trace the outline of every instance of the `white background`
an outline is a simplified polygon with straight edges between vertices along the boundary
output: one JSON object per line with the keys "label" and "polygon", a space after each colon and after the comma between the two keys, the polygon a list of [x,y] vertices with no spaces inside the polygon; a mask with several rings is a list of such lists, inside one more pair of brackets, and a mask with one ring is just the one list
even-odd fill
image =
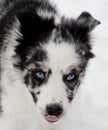
{"label": "white background", "polygon": [[51,0],[55,2],[57,6],[57,7],[61,14],[65,15],[69,17],[75,17],[79,16],[82,11],[87,11],[91,13],[93,17],[101,21],[101,25],[98,26],[93,32],[93,52],[95,53],[96,57],[92,59],[89,65],[86,77],[83,83],[80,87],[79,91],[76,96],[73,102],[72,106],[71,111],[65,120],[66,126],[60,129],[63,130],[108,130],[108,0]]}

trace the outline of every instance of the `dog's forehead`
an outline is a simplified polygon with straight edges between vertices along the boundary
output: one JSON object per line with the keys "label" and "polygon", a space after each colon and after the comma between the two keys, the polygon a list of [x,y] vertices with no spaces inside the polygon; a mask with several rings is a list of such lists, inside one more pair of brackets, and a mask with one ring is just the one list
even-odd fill
{"label": "dog's forehead", "polygon": [[76,52],[76,48],[74,44],[64,42],[60,43],[53,43],[55,42],[51,40],[51,42],[50,40],[47,44],[46,43],[43,47],[47,53],[48,61],[47,61],[50,68],[51,68],[57,71],[64,71],[71,66],[78,66],[78,65],[80,62],[79,54]]}

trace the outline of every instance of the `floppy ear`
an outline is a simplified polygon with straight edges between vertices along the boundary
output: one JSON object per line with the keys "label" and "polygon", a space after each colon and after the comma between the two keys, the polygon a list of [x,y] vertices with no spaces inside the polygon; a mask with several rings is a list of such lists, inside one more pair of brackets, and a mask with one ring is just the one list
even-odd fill
{"label": "floppy ear", "polygon": [[79,23],[84,25],[84,26],[88,27],[89,31],[92,31],[96,26],[100,24],[100,21],[97,20],[91,16],[92,15],[87,12],[82,12],[78,18],[79,19],[77,19]]}

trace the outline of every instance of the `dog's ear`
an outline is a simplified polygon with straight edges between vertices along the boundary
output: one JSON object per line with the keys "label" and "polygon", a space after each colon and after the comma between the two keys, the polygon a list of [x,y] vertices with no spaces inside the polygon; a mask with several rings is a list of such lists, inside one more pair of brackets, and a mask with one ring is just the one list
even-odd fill
{"label": "dog's ear", "polygon": [[[87,12],[82,12],[78,18],[74,20],[75,19],[68,20],[64,20],[63,27],[65,28],[61,30],[65,30],[63,32],[64,35],[62,36],[68,39],[70,38],[68,37],[72,37],[72,39],[76,45],[77,47],[78,52],[87,59],[93,58],[94,56],[92,52],[91,53],[92,45],[90,43],[91,38],[91,34],[90,33],[96,26],[100,24],[100,22],[91,16],[92,15]],[[66,31],[67,30],[69,31]]]}
{"label": "dog's ear", "polygon": [[100,24],[100,21],[97,20],[91,16],[92,15],[87,12],[82,12],[78,18],[77,19],[79,23],[84,25],[85,26],[90,30],[88,31],[92,31],[96,26]]}

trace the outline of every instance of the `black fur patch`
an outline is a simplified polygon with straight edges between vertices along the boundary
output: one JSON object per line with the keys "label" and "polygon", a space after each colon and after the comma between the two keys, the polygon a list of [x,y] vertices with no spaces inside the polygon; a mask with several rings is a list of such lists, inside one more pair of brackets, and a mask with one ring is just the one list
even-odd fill
{"label": "black fur patch", "polygon": [[35,93],[34,92],[30,92],[32,96],[35,103],[36,103],[38,99],[37,98]]}
{"label": "black fur patch", "polygon": [[72,91],[67,88],[66,87],[67,96],[69,104],[72,100],[74,95],[73,96],[73,91]]}
{"label": "black fur patch", "polygon": [[[34,75],[35,73],[36,70],[37,72],[37,68],[35,71],[35,69],[33,70],[29,70],[28,74],[26,74],[25,78],[24,76],[24,81],[27,86],[30,85],[32,89],[37,88],[35,87],[40,87],[41,85],[46,83],[48,81],[50,74],[51,76],[51,72],[50,68],[48,72],[45,72],[45,79],[43,80],[37,80]],[[38,70],[40,69],[41,71],[41,68],[38,68]]]}
{"label": "black fur patch", "polygon": [[26,64],[37,62],[40,62],[47,61],[48,57],[47,59],[47,52],[44,52],[46,51],[40,48],[37,49],[33,49],[32,48],[32,52],[34,50],[34,52],[31,53],[33,53],[31,57],[31,58],[26,61]]}
{"label": "black fur patch", "polygon": [[[44,20],[42,20],[39,16],[32,12],[24,12],[26,13],[19,15],[21,14],[17,14],[20,16],[18,16],[21,24],[21,33],[23,37],[22,39],[19,39],[17,40],[21,43],[19,44],[21,45],[17,46],[16,51],[17,54],[21,56],[20,57],[23,62],[26,61],[26,57],[29,52],[30,47],[32,49],[33,49],[40,46],[40,42],[41,43],[45,44],[43,43],[47,42],[48,39],[51,34],[52,31],[54,27],[53,20],[53,18],[49,20],[48,19]],[[39,52],[38,50],[37,53]]]}

